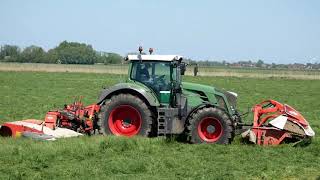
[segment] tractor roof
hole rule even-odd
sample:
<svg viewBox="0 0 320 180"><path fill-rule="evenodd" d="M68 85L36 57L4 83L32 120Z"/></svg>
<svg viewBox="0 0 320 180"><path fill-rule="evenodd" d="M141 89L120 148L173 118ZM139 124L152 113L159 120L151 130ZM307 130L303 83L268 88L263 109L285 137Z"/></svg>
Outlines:
<svg viewBox="0 0 320 180"><path fill-rule="evenodd" d="M136 60L145 61L173 61L177 60L181 61L183 58L182 56L176 55L128 55L126 59L127 60L132 61Z"/></svg>

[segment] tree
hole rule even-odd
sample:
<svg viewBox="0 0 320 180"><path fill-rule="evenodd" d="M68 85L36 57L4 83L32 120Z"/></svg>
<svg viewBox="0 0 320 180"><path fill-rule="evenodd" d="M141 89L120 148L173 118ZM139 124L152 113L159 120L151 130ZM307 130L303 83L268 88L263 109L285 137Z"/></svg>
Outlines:
<svg viewBox="0 0 320 180"><path fill-rule="evenodd" d="M42 48L37 46L31 45L23 50L19 59L19 62L39 63L44 62L46 57L46 53Z"/></svg>
<svg viewBox="0 0 320 180"><path fill-rule="evenodd" d="M114 53L98 52L97 53L97 58L96 63L111 64L118 64L122 62L123 58L123 57L118 54Z"/></svg>
<svg viewBox="0 0 320 180"><path fill-rule="evenodd" d="M50 49L47 53L45 58L43 62L44 63L52 63L57 64L59 62L59 58L57 53L54 49Z"/></svg>
<svg viewBox="0 0 320 180"><path fill-rule="evenodd" d="M102 52L98 52L93 49L91 45L83 44L85 43L71 42L63 41L56 47L46 52L40 47L32 45L26 48L21 52L18 46L14 46L8 45L1 46L0 53L0 61L15 62L43 63L51 63L74 64L92 64L96 63L111 64L121 63L123 58L119 54L113 53Z"/></svg>
<svg viewBox="0 0 320 180"><path fill-rule="evenodd" d="M121 63L121 62L123 58L123 57L118 54L114 53L110 53L105 62L105 64L117 64Z"/></svg>
<svg viewBox="0 0 320 180"><path fill-rule="evenodd" d="M1 47L0 52L0 60L5 61L18 61L19 56L20 54L20 50L18 46L10 45L5 45Z"/></svg>
<svg viewBox="0 0 320 180"><path fill-rule="evenodd" d="M261 68L264 63L263 61L259 59L257 63L256 62L256 66Z"/></svg>
<svg viewBox="0 0 320 180"><path fill-rule="evenodd" d="M63 42L59 44L59 46L50 51L50 54L49 61L53 61L54 58L57 63L58 61L64 64L94 64L97 58L96 53L92 47L91 45L87 45L83 43L71 42L63 41Z"/></svg>

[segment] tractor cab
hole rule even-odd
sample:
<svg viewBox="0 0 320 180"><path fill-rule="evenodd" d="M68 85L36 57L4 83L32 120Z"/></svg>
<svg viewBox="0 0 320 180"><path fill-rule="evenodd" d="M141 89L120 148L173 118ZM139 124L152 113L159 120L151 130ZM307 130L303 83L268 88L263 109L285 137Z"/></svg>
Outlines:
<svg viewBox="0 0 320 180"><path fill-rule="evenodd" d="M181 86L181 68L184 64L181 56L173 55L128 55L127 60L131 61L130 62L129 75L129 81L133 81L136 82L141 83L150 88L157 96L161 104L169 104L173 105L172 102L173 97L171 92L179 91Z"/></svg>

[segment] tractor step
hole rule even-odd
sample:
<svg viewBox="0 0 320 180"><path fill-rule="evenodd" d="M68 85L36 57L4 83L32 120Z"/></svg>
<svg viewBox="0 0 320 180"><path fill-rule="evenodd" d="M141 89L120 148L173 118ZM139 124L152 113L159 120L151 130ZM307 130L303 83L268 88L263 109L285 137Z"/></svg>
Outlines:
<svg viewBox="0 0 320 180"><path fill-rule="evenodd" d="M159 107L158 112L157 125L158 123L157 134L159 136L166 136L167 119L166 114L167 108L160 108Z"/></svg>
<svg viewBox="0 0 320 180"><path fill-rule="evenodd" d="M177 119L178 115L178 108L166 108L162 107L157 109L158 111L158 116L157 121L158 125L157 134L159 136L166 136L166 135L174 133L183 131L184 126L183 125L183 124L175 122L174 120Z"/></svg>

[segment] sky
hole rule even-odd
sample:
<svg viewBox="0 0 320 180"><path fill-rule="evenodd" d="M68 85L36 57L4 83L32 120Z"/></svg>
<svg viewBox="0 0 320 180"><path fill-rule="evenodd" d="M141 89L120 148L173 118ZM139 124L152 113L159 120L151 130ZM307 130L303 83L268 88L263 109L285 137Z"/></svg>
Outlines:
<svg viewBox="0 0 320 180"><path fill-rule="evenodd" d="M256 61L260 59L268 63L310 63L320 62L320 0L224 0L218 1L210 0L129 0L21 0L0 0L0 45L8 44L17 45L23 48L32 45L40 46L47 50L55 47L64 40L91 44L98 51L114 52L124 55L129 52L135 52L141 44L146 51L150 46L154 48L156 54L178 54L190 58L200 60L209 60L234 62L241 60L251 60Z"/></svg>

